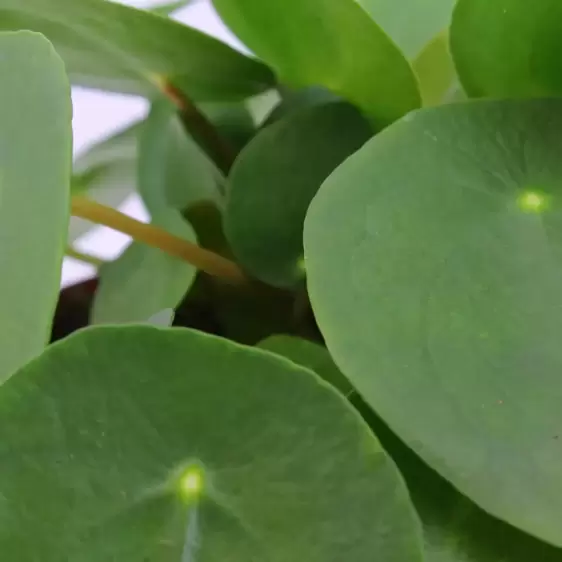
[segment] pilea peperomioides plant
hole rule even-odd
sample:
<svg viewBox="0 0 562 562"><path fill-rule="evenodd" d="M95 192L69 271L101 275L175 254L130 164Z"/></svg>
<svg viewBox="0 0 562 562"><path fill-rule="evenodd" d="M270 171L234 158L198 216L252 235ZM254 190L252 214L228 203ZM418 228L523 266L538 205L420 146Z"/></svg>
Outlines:
<svg viewBox="0 0 562 562"><path fill-rule="evenodd" d="M248 56L167 16L184 1L141 11L103 0L0 0L0 559L19 562L562 562L562 47L562 4L557 0L361 0L212 0L218 14L254 55ZM71 164L72 144L70 84L145 96L152 105L147 117L94 147ZM112 263L76 251L75 240L95 223L130 235L132 244ZM97 266L96 278L59 292L61 263L65 253ZM135 191L152 216L149 225L124 216L116 207Z"/></svg>

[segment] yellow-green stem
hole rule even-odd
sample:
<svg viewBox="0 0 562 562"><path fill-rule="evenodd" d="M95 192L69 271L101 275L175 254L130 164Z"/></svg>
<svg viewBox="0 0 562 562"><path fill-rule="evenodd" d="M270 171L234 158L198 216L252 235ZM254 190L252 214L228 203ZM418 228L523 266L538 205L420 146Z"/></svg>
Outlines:
<svg viewBox="0 0 562 562"><path fill-rule="evenodd" d="M233 262L215 253L200 247L153 225L142 223L116 210L83 197L73 197L72 202L72 215L102 225L131 236L135 241L140 242L188 262L205 273L236 283L246 282L246 278L241 269Z"/></svg>

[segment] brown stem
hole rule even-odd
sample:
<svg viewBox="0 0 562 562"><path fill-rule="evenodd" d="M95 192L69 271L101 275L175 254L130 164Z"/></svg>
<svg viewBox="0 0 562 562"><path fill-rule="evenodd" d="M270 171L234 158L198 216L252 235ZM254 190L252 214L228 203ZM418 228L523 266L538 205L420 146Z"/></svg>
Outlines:
<svg viewBox="0 0 562 562"><path fill-rule="evenodd" d="M186 130L200 147L227 177L237 156L236 151L229 141L222 136L216 128L198 108L186 94L172 84L165 78L159 76L154 79L165 96L177 107L180 118Z"/></svg>
<svg viewBox="0 0 562 562"><path fill-rule="evenodd" d="M208 274L236 283L246 282L246 278L241 269L233 262L215 253L200 247L155 226L138 221L116 210L83 197L73 197L71 211L73 216L79 217L129 235L136 241L161 250L168 254L179 258L189 263Z"/></svg>

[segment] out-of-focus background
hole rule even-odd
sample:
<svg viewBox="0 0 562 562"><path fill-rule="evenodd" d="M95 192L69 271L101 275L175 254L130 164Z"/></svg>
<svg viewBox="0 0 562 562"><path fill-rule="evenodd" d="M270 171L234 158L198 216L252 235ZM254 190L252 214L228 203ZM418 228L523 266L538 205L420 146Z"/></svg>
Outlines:
<svg viewBox="0 0 562 562"><path fill-rule="evenodd" d="M73 108L74 154L75 158L91 146L146 115L148 104L145 99L84 89L75 87L73 91ZM218 38L241 50L245 49L224 26L208 0L194 0L185 7L173 13L172 17ZM74 247L79 250L106 259L111 259L120 254L130 241L128 237L104 227L97 227L75 241ZM92 267L70 258L65 258L62 274L62 285L67 286L77 281L91 277L94 271ZM138 196L131 196L120 206L120 210L145 222L149 218ZM153 7L169 3L169 0L114 0L120 3L140 8Z"/></svg>

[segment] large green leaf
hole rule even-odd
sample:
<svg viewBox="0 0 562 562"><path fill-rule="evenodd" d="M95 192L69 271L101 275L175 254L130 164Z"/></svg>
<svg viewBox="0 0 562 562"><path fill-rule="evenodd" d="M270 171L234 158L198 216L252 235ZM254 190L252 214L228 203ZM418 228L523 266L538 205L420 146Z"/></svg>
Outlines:
<svg viewBox="0 0 562 562"><path fill-rule="evenodd" d="M330 103L301 110L262 130L244 150L236 161L229 178L229 187L225 218L225 231L235 254L244 266L258 278L275 286L293 287L304 275L302 264L302 231L307 208L321 184L340 163L363 145L373 134L369 124L354 107L346 103Z"/></svg>
<svg viewBox="0 0 562 562"><path fill-rule="evenodd" d="M558 340L562 329L562 225L560 213L562 197L562 161L558 155L562 137L562 101L556 100L463 103L415 112L376 137L331 176L312 203L305 227L305 252L311 302L333 358L362 395L401 438L453 484L489 512L545 540L562 546L561 432L562 424L562 349Z"/></svg>
<svg viewBox="0 0 562 562"><path fill-rule="evenodd" d="M192 331L146 327L92 328L51 347L41 358L22 370L4 386L0 395L0 550L19 562L41 562L118 560L122 562L176 562L183 560L246 562L250 560L337 562L343 560L404 562L421 561L418 523L398 471L368 429L341 397L307 370L274 355Z"/></svg>
<svg viewBox="0 0 562 562"><path fill-rule="evenodd" d="M561 562L562 551L530 537L488 515L459 493L449 484L426 465L392 433L355 393L349 393L349 382L334 363L327 349L311 342L289 336L277 335L260 342L260 347L288 358L294 362L312 370L341 390L358 409L381 441L385 449L393 458L405 478L415 506L423 524L426 561L432 562L527 562L534 560L545 562Z"/></svg>
<svg viewBox="0 0 562 562"><path fill-rule="evenodd" d="M42 350L49 338L52 319L57 301L68 222L72 149L70 88L63 64L47 40L36 33L0 33L0 74L3 79L0 91L0 332L0 382Z"/></svg>
<svg viewBox="0 0 562 562"><path fill-rule="evenodd" d="M282 80L296 87L323 85L359 106L372 117L377 126L385 126L421 104L414 74L399 50L355 0L267 0L212 0L215 6L229 27L254 51L275 68Z"/></svg>
<svg viewBox="0 0 562 562"><path fill-rule="evenodd" d="M455 0L357 0L400 48L407 58L412 60L419 55L421 51L430 40L449 26Z"/></svg>
<svg viewBox="0 0 562 562"><path fill-rule="evenodd" d="M195 279L197 269L185 261L167 254L160 250L134 241L115 261L104 264L99 270L100 282L94 301L92 313L92 322L99 324L142 322L164 309L174 309L182 300ZM152 223L177 236L191 242L196 242L195 234L189 224L174 209L161 213L154 218Z"/></svg>
<svg viewBox="0 0 562 562"><path fill-rule="evenodd" d="M269 70L259 63L244 56L218 41L195 30L148 12L101 0L0 0L0 30L29 29L43 33L52 41L64 60L72 82L85 86L135 94L152 95L157 91L158 82L163 77L197 98L208 100L242 98L262 91L272 84L272 76Z"/></svg>
<svg viewBox="0 0 562 562"><path fill-rule="evenodd" d="M451 35L451 46L458 72L464 87L471 96L522 97L558 95L562 93L562 32L562 3L557 0L538 0L531 5L524 0L459 0L454 13Z"/></svg>

